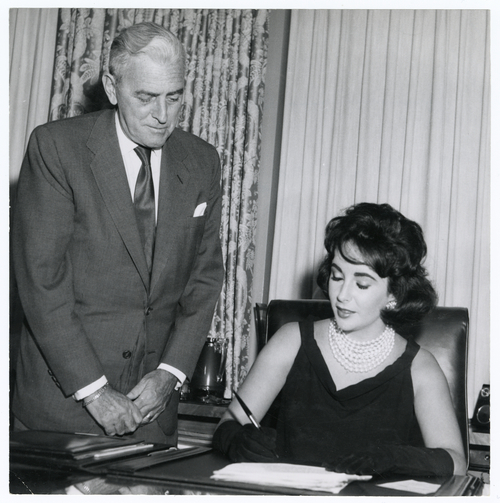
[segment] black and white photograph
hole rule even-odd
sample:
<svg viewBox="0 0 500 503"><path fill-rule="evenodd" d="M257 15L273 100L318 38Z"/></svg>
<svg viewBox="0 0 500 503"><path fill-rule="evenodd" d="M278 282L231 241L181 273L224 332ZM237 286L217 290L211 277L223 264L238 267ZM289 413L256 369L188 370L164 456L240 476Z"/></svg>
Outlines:
<svg viewBox="0 0 500 503"><path fill-rule="evenodd" d="M5 328L9 335L5 377L5 496L93 495L176 496L263 496L460 497L495 495L490 440L490 385L496 369L490 363L498 323L495 311L496 170L498 115L498 8L493 1L336 2L201 3L174 8L126 6L10 6L2 10L8 38L8 123L9 180L5 182L5 259L9 265Z"/></svg>

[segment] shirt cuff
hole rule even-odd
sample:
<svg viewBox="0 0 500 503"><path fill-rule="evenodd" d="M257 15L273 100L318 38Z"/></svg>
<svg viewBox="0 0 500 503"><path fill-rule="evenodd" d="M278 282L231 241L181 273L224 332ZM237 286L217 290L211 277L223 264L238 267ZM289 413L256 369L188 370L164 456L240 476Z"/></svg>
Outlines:
<svg viewBox="0 0 500 503"><path fill-rule="evenodd" d="M177 369L176 368L164 363L160 363L158 367L158 369L162 369L167 371L174 375L178 380L179 381L175 387L175 390L179 390L182 386L186 378L186 375L181 371Z"/></svg>
<svg viewBox="0 0 500 503"><path fill-rule="evenodd" d="M102 387L108 382L106 377L103 375L102 377L92 383L77 391L73 394L73 398L78 401L83 399L90 395Z"/></svg>

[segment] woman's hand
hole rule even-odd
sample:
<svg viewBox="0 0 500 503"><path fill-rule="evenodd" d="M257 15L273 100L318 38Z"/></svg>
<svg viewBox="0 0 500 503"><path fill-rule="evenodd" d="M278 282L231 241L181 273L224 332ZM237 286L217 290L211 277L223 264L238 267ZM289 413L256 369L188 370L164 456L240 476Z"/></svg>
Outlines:
<svg viewBox="0 0 500 503"><path fill-rule="evenodd" d="M235 421L224 421L219 425L214 434L212 446L226 455L234 462L276 462L277 458L275 454L276 430L269 428L263 428L260 430L251 424L242 425Z"/></svg>

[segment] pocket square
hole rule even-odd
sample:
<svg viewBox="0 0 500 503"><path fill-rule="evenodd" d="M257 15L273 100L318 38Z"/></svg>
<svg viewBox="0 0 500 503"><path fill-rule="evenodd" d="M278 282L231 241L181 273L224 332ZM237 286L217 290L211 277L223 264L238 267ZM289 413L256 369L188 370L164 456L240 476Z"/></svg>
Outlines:
<svg viewBox="0 0 500 503"><path fill-rule="evenodd" d="M207 203L205 202L200 204L196 207L196 208L194 212L193 217L199 217L204 215L205 210L207 206Z"/></svg>

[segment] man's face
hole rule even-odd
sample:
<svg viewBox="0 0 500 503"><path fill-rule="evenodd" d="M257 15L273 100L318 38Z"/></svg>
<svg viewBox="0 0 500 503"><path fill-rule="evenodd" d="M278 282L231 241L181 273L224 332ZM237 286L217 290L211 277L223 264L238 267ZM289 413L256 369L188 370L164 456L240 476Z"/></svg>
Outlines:
<svg viewBox="0 0 500 503"><path fill-rule="evenodd" d="M155 149L162 147L176 126L183 99L184 77L182 70L182 66L168 63L161 65L152 60L149 56L142 54L130 58L119 81L113 76L108 73L104 75L103 82L106 92L111 103L118 106L118 114L121 126L126 136L137 144Z"/></svg>

